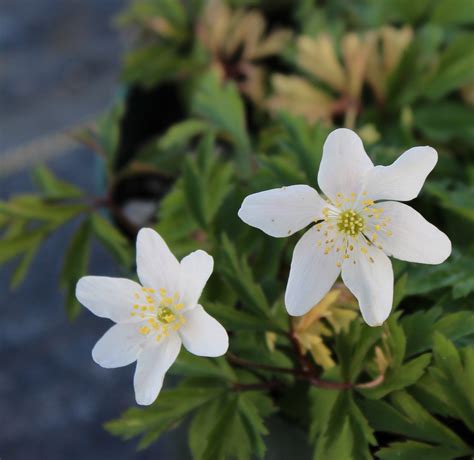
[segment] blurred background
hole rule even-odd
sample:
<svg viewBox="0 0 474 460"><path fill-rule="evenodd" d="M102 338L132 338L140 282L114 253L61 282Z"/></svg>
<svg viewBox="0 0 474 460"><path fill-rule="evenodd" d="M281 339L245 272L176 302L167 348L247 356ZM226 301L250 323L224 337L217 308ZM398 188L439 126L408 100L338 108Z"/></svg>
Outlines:
<svg viewBox="0 0 474 460"><path fill-rule="evenodd" d="M135 402L131 382L133 366L107 373L92 361L90 353L95 341L108 327L107 321L98 321L89 314L82 314L74 324L68 320L64 308L64 298L58 291L56 283L65 246L73 229L66 227L49 239L33 265L26 285L12 293L8 286L8 270L1 270L0 277L0 455L1 460L32 459L58 460L69 459L146 459L159 457L156 448L138 455L133 443L123 443L102 429L102 423L117 416ZM121 50L123 46L119 35L112 25L112 18L125 4L125 0L1 0L0 5L0 199L7 199L13 195L30 192L33 188L30 177L32 167L44 162L61 177L89 190L97 189L98 179L93 175L95 155L73 142L60 133L84 124L109 106L117 90ZM94 274L113 274L118 269L107 254L96 246L90 266Z"/></svg>

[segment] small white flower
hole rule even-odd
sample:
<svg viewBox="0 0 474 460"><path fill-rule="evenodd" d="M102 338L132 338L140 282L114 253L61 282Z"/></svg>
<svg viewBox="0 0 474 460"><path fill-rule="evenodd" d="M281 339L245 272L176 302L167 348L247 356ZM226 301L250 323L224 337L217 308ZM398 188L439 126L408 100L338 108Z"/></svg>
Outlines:
<svg viewBox="0 0 474 460"><path fill-rule="evenodd" d="M199 297L213 270L213 258L202 250L198 250L183 258L180 264L159 234L151 229L141 229L137 238L137 270L141 285L129 279L90 276L84 277L77 282L76 295L79 301L97 316L111 319L117 324L111 327L97 343L92 351L93 360L104 368L122 367L137 361L134 383L137 404L148 405L154 402L160 392L165 374L178 356L182 343L189 352L199 356L216 357L224 354L228 347L228 335L224 328L198 304Z"/></svg>
<svg viewBox="0 0 474 460"><path fill-rule="evenodd" d="M245 198L239 211L239 217L245 222L275 237L286 237L315 222L296 245L293 255L285 298L288 314L296 316L303 315L322 299L342 272L342 279L358 300L364 320L371 326L381 325L389 315L393 299L393 271L388 255L406 261L430 264L440 264L451 254L451 242L446 235L424 219L419 213L407 205L391 200L406 201L414 199L420 191L426 178L437 162L437 151L427 146L410 148L390 166L374 166L364 149L361 139L350 129L337 129L329 135L324 145L322 159L318 175L318 184L326 196L326 201L312 188L306 185L297 185L255 193Z"/></svg>

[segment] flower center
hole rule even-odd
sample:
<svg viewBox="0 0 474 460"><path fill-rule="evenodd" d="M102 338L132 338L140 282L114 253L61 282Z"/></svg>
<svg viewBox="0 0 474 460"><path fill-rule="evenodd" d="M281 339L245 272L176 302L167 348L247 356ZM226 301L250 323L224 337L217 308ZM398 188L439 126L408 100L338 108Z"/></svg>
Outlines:
<svg viewBox="0 0 474 460"><path fill-rule="evenodd" d="M161 341L163 337L168 337L170 330L178 331L185 322L185 318L180 312L184 307L183 303L179 303L179 293L175 293L172 297L168 295L166 289L160 288L157 293L154 289L142 287L141 291L134 294L136 304L133 305L130 315L134 317L138 316L148 323L143 326L143 322L139 330L140 334L154 336L157 341Z"/></svg>
<svg viewBox="0 0 474 460"><path fill-rule="evenodd" d="M336 224L339 231L353 237L357 235L364 230L364 218L357 212L351 209L340 213Z"/></svg>

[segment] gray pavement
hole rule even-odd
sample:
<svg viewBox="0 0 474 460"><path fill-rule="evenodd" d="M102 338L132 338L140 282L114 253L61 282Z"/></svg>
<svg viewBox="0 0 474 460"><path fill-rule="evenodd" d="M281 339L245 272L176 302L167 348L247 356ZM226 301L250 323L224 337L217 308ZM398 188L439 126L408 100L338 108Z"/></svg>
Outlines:
<svg viewBox="0 0 474 460"><path fill-rule="evenodd" d="M135 453L135 442L124 443L103 430L102 423L117 416L134 403L132 382L133 366L114 370L103 370L92 361L90 353L95 342L110 324L84 311L75 323L69 323L64 312L62 295L57 287L58 275L65 247L77 223L72 223L51 237L38 255L24 284L12 293L8 286L10 265L0 270L0 459L5 460L117 460L170 458L165 441L143 453ZM105 109L116 91L121 51L120 36L110 26L111 17L125 4L125 0L0 0L0 168L8 153L28 142L75 125ZM86 188L91 194L98 193L95 154L79 147L55 156L47 164L60 176ZM0 199L31 191L30 169L26 168L0 176ZM90 268L90 274L117 275L117 268L107 253L98 246L94 248Z"/></svg>

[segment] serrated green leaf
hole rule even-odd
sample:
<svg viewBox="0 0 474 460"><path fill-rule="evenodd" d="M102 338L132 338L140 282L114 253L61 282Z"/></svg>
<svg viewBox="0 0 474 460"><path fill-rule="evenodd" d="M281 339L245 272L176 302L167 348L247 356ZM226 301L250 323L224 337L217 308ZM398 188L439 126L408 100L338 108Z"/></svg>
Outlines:
<svg viewBox="0 0 474 460"><path fill-rule="evenodd" d="M377 457L383 460L454 460L459 458L460 453L458 450L442 446L435 446L413 441L406 441L393 443L377 452Z"/></svg>
<svg viewBox="0 0 474 460"><path fill-rule="evenodd" d="M13 217L23 219L47 221L59 225L71 219L87 209L86 205L76 204L61 204L49 202L39 197L32 195L17 195L8 202L0 202L0 212Z"/></svg>
<svg viewBox="0 0 474 460"><path fill-rule="evenodd" d="M69 317L72 321L78 314L81 307L75 296L75 286L80 277L86 275L90 251L91 221L86 218L80 225L74 234L65 252L60 278L60 285L66 292L66 310Z"/></svg>
<svg viewBox="0 0 474 460"><path fill-rule="evenodd" d="M415 358L399 367L391 368L387 371L383 383L372 388L359 388L358 391L366 397L372 399L379 399L394 391L400 390L416 383L422 376L431 359L431 354L427 353L416 358Z"/></svg>
<svg viewBox="0 0 474 460"><path fill-rule="evenodd" d="M92 226L92 230L95 236L116 258L122 266L129 267L132 265L133 257L132 249L127 239L121 234L119 230L106 219L97 213L93 213L90 218Z"/></svg>
<svg viewBox="0 0 474 460"><path fill-rule="evenodd" d="M29 251L38 246L47 235L51 232L52 228L48 226L44 226L34 230L23 233L15 234L4 236L0 239L0 265L21 254Z"/></svg>
<svg viewBox="0 0 474 460"><path fill-rule="evenodd" d="M83 192L76 186L67 182L61 180L54 175L46 166L43 165L36 168L33 172L33 177L44 197L51 199L60 199L77 198L83 196Z"/></svg>
<svg viewBox="0 0 474 460"><path fill-rule="evenodd" d="M411 395L404 391L399 391L391 394L390 399L395 408L405 415L415 424L416 428L413 432L419 432L423 439L428 441L461 449L466 449L467 447L463 440L449 428L438 420L419 404Z"/></svg>
<svg viewBox="0 0 474 460"><path fill-rule="evenodd" d="M105 424L105 428L111 433L124 439L129 439L139 435L143 436L139 444L139 449L144 449L157 440L163 433L176 427L182 420L185 416L206 403L220 396L223 391L213 387L202 387L195 386L191 387L181 387L171 390L165 390L161 392L156 402L150 407L143 409L133 408L126 411L119 419L111 421Z"/></svg>
<svg viewBox="0 0 474 460"><path fill-rule="evenodd" d="M261 316L268 317L269 313L269 305L264 293L260 286L254 281L252 272L248 263L244 257L238 258L236 249L225 234L222 239L222 254L221 273L242 302L244 310L248 309Z"/></svg>
<svg viewBox="0 0 474 460"><path fill-rule="evenodd" d="M24 280L27 274L33 260L42 242L42 238L38 238L37 241L30 246L23 255L21 260L18 264L13 273L10 283L11 288L14 289L20 285Z"/></svg>
<svg viewBox="0 0 474 460"><path fill-rule="evenodd" d="M234 83L230 82L221 83L217 75L213 72L209 72L202 77L200 81L192 102L193 112L205 119L209 120L218 131L229 137L236 147L237 160L242 171L246 173L250 170L250 140L247 133L244 107L243 102Z"/></svg>

